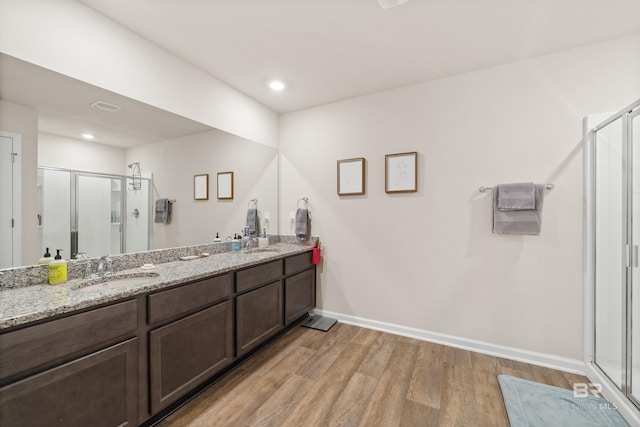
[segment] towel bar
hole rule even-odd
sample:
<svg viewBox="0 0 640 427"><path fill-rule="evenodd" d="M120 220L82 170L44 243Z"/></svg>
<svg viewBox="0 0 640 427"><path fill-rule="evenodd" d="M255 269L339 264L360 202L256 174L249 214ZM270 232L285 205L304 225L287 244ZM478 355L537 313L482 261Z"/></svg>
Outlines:
<svg viewBox="0 0 640 427"><path fill-rule="evenodd" d="M492 187L481 186L479 189L479 192L484 193L488 191L492 191ZM555 185L551 183L549 183L545 185L545 189L550 190L554 189Z"/></svg>

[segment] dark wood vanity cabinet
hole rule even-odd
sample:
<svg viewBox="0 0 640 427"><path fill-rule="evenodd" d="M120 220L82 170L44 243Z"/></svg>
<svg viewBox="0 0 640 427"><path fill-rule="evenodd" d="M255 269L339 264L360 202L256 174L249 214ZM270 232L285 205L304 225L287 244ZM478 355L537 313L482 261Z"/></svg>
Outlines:
<svg viewBox="0 0 640 427"><path fill-rule="evenodd" d="M315 305L315 269L311 269L298 273L285 279L284 285L285 291L284 297L285 301L285 325L290 324L309 312Z"/></svg>
<svg viewBox="0 0 640 427"><path fill-rule="evenodd" d="M151 409L154 414L172 403L231 363L233 359L232 310L230 301L226 301L150 332L149 344Z"/></svg>
<svg viewBox="0 0 640 427"><path fill-rule="evenodd" d="M312 256L310 252L300 254L284 259L284 269L285 273L284 286L285 316L285 324L289 325L315 307L316 299L315 266L312 263Z"/></svg>
<svg viewBox="0 0 640 427"><path fill-rule="evenodd" d="M257 346L282 329L284 325L283 316L283 310L282 281L279 280L243 294L236 297L236 347L237 355L241 356Z"/></svg>
<svg viewBox="0 0 640 427"><path fill-rule="evenodd" d="M177 400L214 375L233 361L233 315L231 298L232 294L233 274L221 275L148 295L148 321L153 328L149 333L149 364L151 413L155 414Z"/></svg>
<svg viewBox="0 0 640 427"><path fill-rule="evenodd" d="M0 335L0 407L0 426L46 426L53 425L76 426L136 426L138 422L137 406L138 398L138 341L136 337L136 302L131 300L10 332Z"/></svg>
<svg viewBox="0 0 640 427"><path fill-rule="evenodd" d="M73 427L100 426L108 427L119 426L137 426L137 339L134 338L9 385L0 389L0 426L52 426L56 425Z"/></svg>
<svg viewBox="0 0 640 427"><path fill-rule="evenodd" d="M180 399L253 351L304 315L315 306L315 267L311 262L311 252L296 255L161 290L34 324L0 332L0 426L135 426L153 423L170 411Z"/></svg>

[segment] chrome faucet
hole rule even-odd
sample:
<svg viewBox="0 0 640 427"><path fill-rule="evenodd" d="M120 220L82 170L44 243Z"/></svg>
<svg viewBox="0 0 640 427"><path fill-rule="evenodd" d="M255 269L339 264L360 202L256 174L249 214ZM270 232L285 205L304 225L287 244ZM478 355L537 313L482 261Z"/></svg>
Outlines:
<svg viewBox="0 0 640 427"><path fill-rule="evenodd" d="M113 274L113 260L107 255L103 255L99 260L96 271L96 275L99 277L104 277L104 276Z"/></svg>
<svg viewBox="0 0 640 427"><path fill-rule="evenodd" d="M246 249L250 249L251 248L254 243L256 248L258 245L258 238L254 236L250 236L246 241L245 246Z"/></svg>

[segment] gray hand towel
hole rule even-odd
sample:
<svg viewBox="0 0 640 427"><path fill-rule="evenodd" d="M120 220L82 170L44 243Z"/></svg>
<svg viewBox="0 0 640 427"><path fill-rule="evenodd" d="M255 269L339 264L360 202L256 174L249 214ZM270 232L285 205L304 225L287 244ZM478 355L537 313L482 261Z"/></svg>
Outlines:
<svg viewBox="0 0 640 427"><path fill-rule="evenodd" d="M304 209L298 208L296 212L295 223L295 233L299 240L307 240L308 234L310 229L309 218L309 214L308 209Z"/></svg>
<svg viewBox="0 0 640 427"><path fill-rule="evenodd" d="M169 223L171 218L171 203L168 199L165 198L161 199L157 199L155 203L155 218L154 223Z"/></svg>
<svg viewBox="0 0 640 427"><path fill-rule="evenodd" d="M535 187L533 183L514 183L512 184L502 184L498 185L499 190L498 195L498 209L502 211L515 210L526 210L535 209L535 205L536 201L535 196Z"/></svg>
<svg viewBox="0 0 640 427"><path fill-rule="evenodd" d="M539 235L541 230L541 217L542 213L544 185L535 184L535 208L523 210L499 210L498 205L500 186L496 186L492 188L493 198L493 233L498 234L531 235Z"/></svg>
<svg viewBox="0 0 640 427"><path fill-rule="evenodd" d="M249 228L249 232L250 236L256 236L260 228L259 223L259 219L258 212L256 208L250 208L247 212L247 219L246 224Z"/></svg>

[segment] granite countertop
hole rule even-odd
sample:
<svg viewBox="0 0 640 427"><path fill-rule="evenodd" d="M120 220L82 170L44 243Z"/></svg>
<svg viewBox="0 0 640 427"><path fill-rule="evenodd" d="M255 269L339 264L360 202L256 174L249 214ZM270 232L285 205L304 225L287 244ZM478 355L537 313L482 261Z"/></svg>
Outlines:
<svg viewBox="0 0 640 427"><path fill-rule="evenodd" d="M5 289L0 289L0 330L13 327L49 317L111 302L158 290L178 284L200 279L300 253L311 251L310 247L297 244L277 243L268 247L269 251L249 253L245 250L238 252L225 252L187 261L179 260L157 264L153 270L132 269L119 271L113 276L134 276L140 273L158 273L157 277L146 277L136 284L114 288L104 288L100 287L78 290L88 281L79 279L71 280L65 283L56 285L44 284Z"/></svg>

